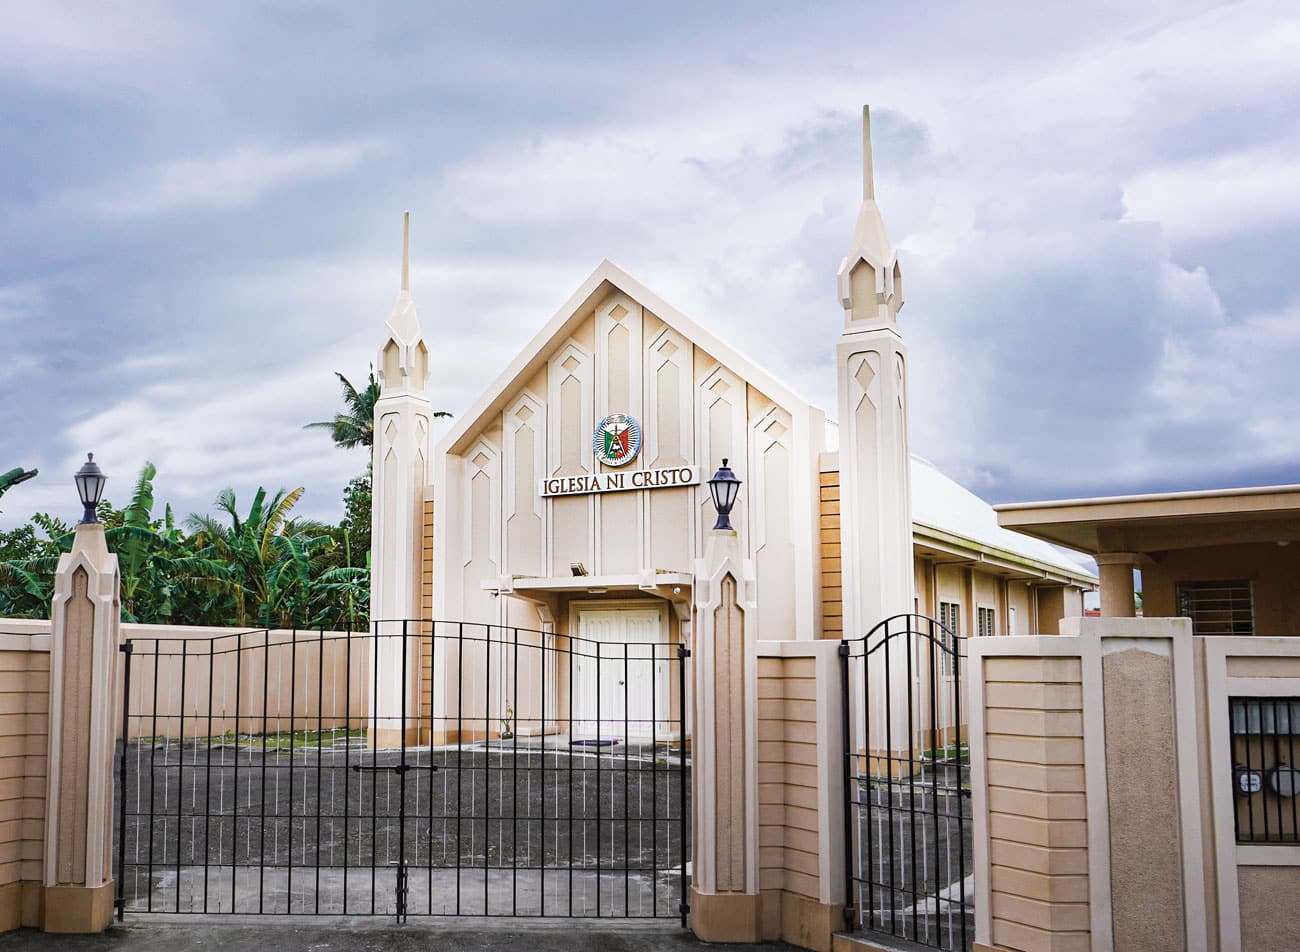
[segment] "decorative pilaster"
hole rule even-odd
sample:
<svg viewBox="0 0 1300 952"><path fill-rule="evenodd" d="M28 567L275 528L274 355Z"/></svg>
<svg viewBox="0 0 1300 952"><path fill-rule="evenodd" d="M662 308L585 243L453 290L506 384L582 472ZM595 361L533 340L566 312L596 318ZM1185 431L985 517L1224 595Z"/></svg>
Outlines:
<svg viewBox="0 0 1300 952"><path fill-rule="evenodd" d="M118 705L116 671L120 630L120 583L117 557L108 551L102 523L77 525L72 550L59 558L52 605L50 696L42 929L47 932L100 933L112 922L114 893L112 876L113 794L112 772L115 744L115 714Z"/></svg>
<svg viewBox="0 0 1300 952"><path fill-rule="evenodd" d="M706 540L705 558L696 562L693 656L695 721L692 738L692 755L695 789L692 799L694 841L690 920L692 930L701 940L717 942L756 942L762 939L761 905L758 876L759 855L757 785L757 633L752 562L744 559L735 530L711 530Z"/></svg>
<svg viewBox="0 0 1300 952"><path fill-rule="evenodd" d="M402 284L393 311L386 324L387 335L377 357L381 393L374 410L371 600L373 691L370 708L371 745L388 746L400 743L403 723L410 742L418 735L413 715L416 707L419 660L419 601L424 489L427 483L432 414L426 391L429 373L428 354L409 287L409 212L404 221Z"/></svg>

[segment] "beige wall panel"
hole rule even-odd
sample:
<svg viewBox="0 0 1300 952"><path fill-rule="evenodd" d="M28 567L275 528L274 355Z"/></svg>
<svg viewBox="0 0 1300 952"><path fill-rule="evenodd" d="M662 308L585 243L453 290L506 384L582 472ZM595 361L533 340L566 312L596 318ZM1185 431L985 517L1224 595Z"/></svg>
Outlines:
<svg viewBox="0 0 1300 952"><path fill-rule="evenodd" d="M544 408L540 401L529 399L518 403L507 417L504 466L506 529L506 563L510 574L539 576L545 574L544 545L544 507L536 486L544 471L544 434L539 430L545 419Z"/></svg>
<svg viewBox="0 0 1300 952"><path fill-rule="evenodd" d="M559 458L553 469L553 473L561 475L573 475L587 472L586 455L588 448L585 421L583 383L576 377L570 376L559 385L558 429L559 437Z"/></svg>
<svg viewBox="0 0 1300 952"><path fill-rule="evenodd" d="M697 374L703 375L696 390L697 436L697 461L707 479L725 456L739 479L749 482L746 416L746 384L733 373L697 350L696 359ZM742 551L750 553L748 508L752 495L742 490L730 517L741 541ZM706 489L697 496L699 526L702 532L711 528L717 516ZM698 551L703 551L702 537L697 541Z"/></svg>
<svg viewBox="0 0 1300 952"><path fill-rule="evenodd" d="M603 575L636 573L640 568L639 523L639 492L605 493L600 500L601 512L601 548L597 571Z"/></svg>
<svg viewBox="0 0 1300 952"><path fill-rule="evenodd" d="M1082 685L1077 683L1048 683L994 682L985 685L985 703L990 708L1026 708L1044 710L1082 710Z"/></svg>
<svg viewBox="0 0 1300 952"><path fill-rule="evenodd" d="M1137 650L1127 650L1103 657L1107 786L1110 800L1111 870L1114 934L1117 947L1176 951L1184 948L1184 923L1182 911L1181 851L1179 841L1178 774L1173 716L1172 660L1168 657Z"/></svg>
<svg viewBox="0 0 1300 952"><path fill-rule="evenodd" d="M1064 589L1058 586L1044 586L1036 589L1037 595L1037 611L1039 634L1060 634L1060 620L1068 615Z"/></svg>
<svg viewBox="0 0 1300 952"><path fill-rule="evenodd" d="M795 553L791 522L791 503L792 481L790 450L782 441L789 432L788 425L776 419L760 427L755 439L768 444L755 461L759 497L755 507L762 523L754 525L759 635L760 640L787 640L796 637L796 626L794 597Z"/></svg>
<svg viewBox="0 0 1300 952"><path fill-rule="evenodd" d="M1088 854L1086 848L1061 849L993 838L990 842L990 861L995 865L1026 870L1051 875L1086 875L1088 871Z"/></svg>
<svg viewBox="0 0 1300 952"><path fill-rule="evenodd" d="M691 517L691 489L663 489L648 493L650 514L648 529L650 536L650 564L647 568L690 573L692 564L691 537L688 529Z"/></svg>
<svg viewBox="0 0 1300 952"><path fill-rule="evenodd" d="M1273 542L1199 547L1163 552L1157 564L1142 568L1144 612L1151 617L1177 616L1176 588L1179 581L1208 581L1245 579L1251 582L1256 635L1294 635L1300 632L1300 590L1294 582L1300 575L1300 546L1279 546Z"/></svg>
<svg viewBox="0 0 1300 952"><path fill-rule="evenodd" d="M0 650L0 681L3 685L4 715L0 717L0 887L26 880L39 881L42 877L43 858L49 689L49 651Z"/></svg>
<svg viewBox="0 0 1300 952"><path fill-rule="evenodd" d="M1004 624L1004 630L1007 634L1022 635L1030 635L1038 633L1032 630L1031 591L1028 586L1020 582L1006 582L1007 603L1009 608L1015 608L1016 624L1016 632L1011 632L1010 627L1010 618Z"/></svg>
<svg viewBox="0 0 1300 952"><path fill-rule="evenodd" d="M1269 952L1300 949L1300 916L1296 912L1297 897L1300 897L1300 867L1290 866L1249 867L1240 866L1238 873L1242 952Z"/></svg>
<svg viewBox="0 0 1300 952"><path fill-rule="evenodd" d="M1081 683L1081 661L1077 658L1038 658L990 657L985 659L984 677L986 682L1054 682Z"/></svg>
<svg viewBox="0 0 1300 952"><path fill-rule="evenodd" d="M589 501L581 496L556 498L552 502L553 573L567 572L571 562L583 562L590 569L594 569L589 542Z"/></svg>
<svg viewBox="0 0 1300 952"><path fill-rule="evenodd" d="M492 556L494 549L492 534L492 508L496 501L492 475L482 470L470 477L466 516L469 558L464 567L462 597L466 620L487 622L495 620L495 604L490 594L481 587L483 582L495 582L499 569ZM475 456L471 452L471 465Z"/></svg>

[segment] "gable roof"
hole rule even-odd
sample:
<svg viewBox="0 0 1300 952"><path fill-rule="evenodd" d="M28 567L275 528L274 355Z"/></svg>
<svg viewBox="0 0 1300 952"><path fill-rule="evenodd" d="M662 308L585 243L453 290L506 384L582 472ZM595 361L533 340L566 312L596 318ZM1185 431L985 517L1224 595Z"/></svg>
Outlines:
<svg viewBox="0 0 1300 952"><path fill-rule="evenodd" d="M481 429L487 418L501 412L509 398L544 366L551 352L573 333L600 299L615 290L621 291L768 397L792 413L801 413L812 406L757 364L687 317L617 265L605 258L487 389L465 412L438 445L438 453L455 453L463 451L471 437Z"/></svg>

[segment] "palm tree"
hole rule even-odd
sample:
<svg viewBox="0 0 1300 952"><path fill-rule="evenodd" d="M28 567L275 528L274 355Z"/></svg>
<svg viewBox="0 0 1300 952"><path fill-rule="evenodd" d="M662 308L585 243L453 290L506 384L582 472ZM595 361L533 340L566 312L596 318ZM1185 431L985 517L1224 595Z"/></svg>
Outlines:
<svg viewBox="0 0 1300 952"><path fill-rule="evenodd" d="M381 390L372 364L369 369L368 384L360 391L340 372L335 374L342 386L342 393L345 410L329 421L320 421L306 424L303 428L316 428L329 430L336 445L341 448L349 449L358 446L372 447L373 441L374 407L380 395ZM449 418L451 414L445 411L433 411L432 416L436 418Z"/></svg>

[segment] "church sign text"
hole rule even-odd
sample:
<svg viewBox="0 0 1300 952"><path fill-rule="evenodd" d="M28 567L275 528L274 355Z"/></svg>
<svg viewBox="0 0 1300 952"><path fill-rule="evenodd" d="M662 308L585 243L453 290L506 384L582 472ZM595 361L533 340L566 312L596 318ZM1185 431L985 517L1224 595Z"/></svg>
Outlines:
<svg viewBox="0 0 1300 952"><path fill-rule="evenodd" d="M584 475L552 477L540 480L539 491L542 496L554 496L677 487L699 484L701 480L699 466L684 466L655 469L600 473Z"/></svg>

